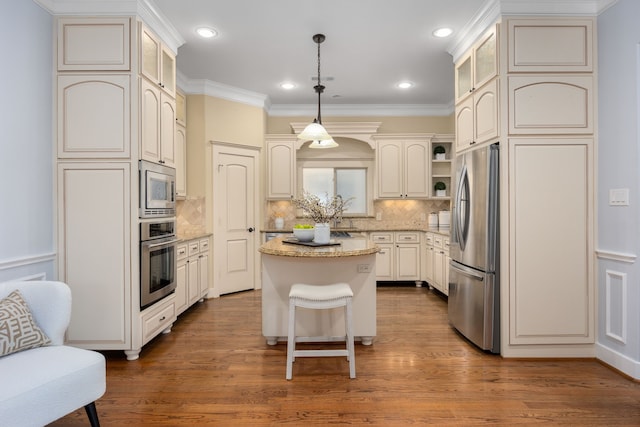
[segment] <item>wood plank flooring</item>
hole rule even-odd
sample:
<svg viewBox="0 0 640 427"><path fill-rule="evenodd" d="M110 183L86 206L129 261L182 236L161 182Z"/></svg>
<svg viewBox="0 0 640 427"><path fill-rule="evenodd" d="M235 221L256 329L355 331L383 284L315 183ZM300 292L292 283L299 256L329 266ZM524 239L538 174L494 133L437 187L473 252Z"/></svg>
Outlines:
<svg viewBox="0 0 640 427"><path fill-rule="evenodd" d="M560 425L585 426L640 425L640 385L594 360L511 360L479 351L463 339L448 325L446 301L433 290L411 287L378 287L378 335L372 346L356 345L357 379L348 379L348 362L342 358L301 358L294 363L293 381L285 381L286 344L269 347L261 335L260 290L229 295L197 304L179 318L170 334L162 335L144 347L139 361L126 361L123 352L107 352L107 393L96 403L102 426L194 426L333 425L337 424L398 426L423 425ZM81 409L56 422L51 426L88 426L85 412Z"/></svg>

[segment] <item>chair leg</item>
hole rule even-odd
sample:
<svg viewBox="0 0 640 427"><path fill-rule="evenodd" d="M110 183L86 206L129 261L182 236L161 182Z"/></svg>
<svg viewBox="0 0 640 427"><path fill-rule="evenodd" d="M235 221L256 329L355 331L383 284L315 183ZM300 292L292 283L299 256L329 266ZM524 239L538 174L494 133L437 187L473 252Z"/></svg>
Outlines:
<svg viewBox="0 0 640 427"><path fill-rule="evenodd" d="M292 379L292 368L294 359L295 343L296 342L295 335L295 312L296 308L294 300L290 298L289 311L288 337L287 348L287 354L286 377L287 381Z"/></svg>
<svg viewBox="0 0 640 427"><path fill-rule="evenodd" d="M345 321L346 333L348 356L349 365L350 373L350 378L356 378L355 364L355 360L354 339L352 325L352 301L349 297L346 302L345 309Z"/></svg>
<svg viewBox="0 0 640 427"><path fill-rule="evenodd" d="M96 407L95 402L91 402L91 403L84 406L86 412L90 422L91 427L100 427L97 411Z"/></svg>

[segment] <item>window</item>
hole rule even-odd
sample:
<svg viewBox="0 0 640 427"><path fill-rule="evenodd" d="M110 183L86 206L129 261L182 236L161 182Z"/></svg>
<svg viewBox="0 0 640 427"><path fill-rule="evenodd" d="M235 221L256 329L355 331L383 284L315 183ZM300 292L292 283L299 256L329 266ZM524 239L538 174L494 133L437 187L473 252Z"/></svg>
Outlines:
<svg viewBox="0 0 640 427"><path fill-rule="evenodd" d="M369 211L368 206L368 168L364 167L302 167L302 182L304 191L314 194L323 199L327 195L332 198L335 195L339 195L346 199L352 198L347 208L344 213L349 216L367 216Z"/></svg>

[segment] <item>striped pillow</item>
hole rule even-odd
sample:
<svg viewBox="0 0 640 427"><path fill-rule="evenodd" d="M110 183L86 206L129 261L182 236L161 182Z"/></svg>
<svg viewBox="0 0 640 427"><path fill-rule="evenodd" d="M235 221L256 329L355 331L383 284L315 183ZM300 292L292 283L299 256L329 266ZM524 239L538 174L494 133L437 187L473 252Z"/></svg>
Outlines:
<svg viewBox="0 0 640 427"><path fill-rule="evenodd" d="M4 356L9 354L50 344L50 340L46 335L36 324L27 304L19 291L17 289L0 301L0 356Z"/></svg>

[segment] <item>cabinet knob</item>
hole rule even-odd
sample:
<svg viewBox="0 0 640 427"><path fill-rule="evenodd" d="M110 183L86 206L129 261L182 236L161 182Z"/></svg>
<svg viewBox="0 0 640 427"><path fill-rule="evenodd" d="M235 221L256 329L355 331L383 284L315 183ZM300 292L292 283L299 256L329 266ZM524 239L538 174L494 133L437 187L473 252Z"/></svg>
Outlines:
<svg viewBox="0 0 640 427"><path fill-rule="evenodd" d="M249 232L253 232L255 229L253 227L249 227L248 230Z"/></svg>

